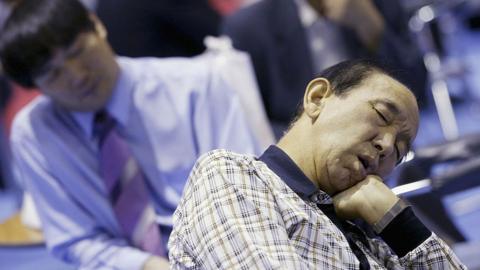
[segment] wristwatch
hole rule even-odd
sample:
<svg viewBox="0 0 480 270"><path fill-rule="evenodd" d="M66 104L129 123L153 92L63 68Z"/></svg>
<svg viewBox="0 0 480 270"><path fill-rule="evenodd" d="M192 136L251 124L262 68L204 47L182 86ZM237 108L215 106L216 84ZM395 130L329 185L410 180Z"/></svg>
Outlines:
<svg viewBox="0 0 480 270"><path fill-rule="evenodd" d="M399 199L385 215L377 222L372 225L373 230L378 234L382 232L392 220L406 208L410 206L401 199Z"/></svg>

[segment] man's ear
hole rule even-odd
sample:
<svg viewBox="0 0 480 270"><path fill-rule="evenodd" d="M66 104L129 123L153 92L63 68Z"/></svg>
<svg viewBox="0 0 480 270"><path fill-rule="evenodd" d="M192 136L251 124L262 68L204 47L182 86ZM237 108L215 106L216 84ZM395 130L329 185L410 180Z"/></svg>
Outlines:
<svg viewBox="0 0 480 270"><path fill-rule="evenodd" d="M304 112L314 121L319 115L321 111L324 100L331 95L332 92L330 84L328 80L324 78L317 78L309 82L307 86L305 94L303 103L304 107Z"/></svg>
<svg viewBox="0 0 480 270"><path fill-rule="evenodd" d="M105 27L98 17L93 13L89 13L89 17L91 21L92 21L94 25L95 31L101 38L105 39L107 36L107 31Z"/></svg>

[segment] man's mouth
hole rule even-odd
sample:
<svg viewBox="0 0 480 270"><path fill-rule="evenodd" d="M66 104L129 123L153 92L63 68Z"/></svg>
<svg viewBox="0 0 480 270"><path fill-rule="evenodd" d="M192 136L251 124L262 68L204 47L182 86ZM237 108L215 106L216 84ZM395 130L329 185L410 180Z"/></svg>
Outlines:
<svg viewBox="0 0 480 270"><path fill-rule="evenodd" d="M361 154L357 156L360 162L364 168L366 173L368 174L373 173L375 173L378 168L378 156L374 155L365 154Z"/></svg>
<svg viewBox="0 0 480 270"><path fill-rule="evenodd" d="M360 155L358 158L360 162L365 170L365 171L369 168L369 164L368 160L365 160L367 159L361 157Z"/></svg>
<svg viewBox="0 0 480 270"><path fill-rule="evenodd" d="M80 98L85 98L92 95L95 91L96 86L98 81L98 79L90 79L84 83L84 86L82 91L81 92Z"/></svg>

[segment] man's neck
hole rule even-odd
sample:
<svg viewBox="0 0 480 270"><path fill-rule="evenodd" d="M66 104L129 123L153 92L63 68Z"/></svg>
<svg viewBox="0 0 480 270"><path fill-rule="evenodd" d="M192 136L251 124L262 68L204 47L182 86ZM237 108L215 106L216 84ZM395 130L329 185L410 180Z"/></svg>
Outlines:
<svg viewBox="0 0 480 270"><path fill-rule="evenodd" d="M285 152L311 181L318 187L318 183L314 180L318 178L317 177L316 169L312 155L311 157L312 151L309 145L310 139L306 136L306 132L302 132L299 122L303 119L299 119L290 129L279 141L276 146Z"/></svg>

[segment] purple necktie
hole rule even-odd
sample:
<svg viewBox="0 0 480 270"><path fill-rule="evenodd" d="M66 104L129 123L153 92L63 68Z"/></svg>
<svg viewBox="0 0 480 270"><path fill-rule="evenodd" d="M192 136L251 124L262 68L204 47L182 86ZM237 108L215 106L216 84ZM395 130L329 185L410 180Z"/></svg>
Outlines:
<svg viewBox="0 0 480 270"><path fill-rule="evenodd" d="M150 200L146 183L142 172L131 152L125 140L121 138L115 128L116 124L115 120L105 111L101 111L95 115L95 132L98 136L99 140L100 154L100 171L101 175L104 180L115 215L123 231L124 235L134 246L150 253L165 257L166 255L163 249L159 228L155 221L155 212Z"/></svg>

